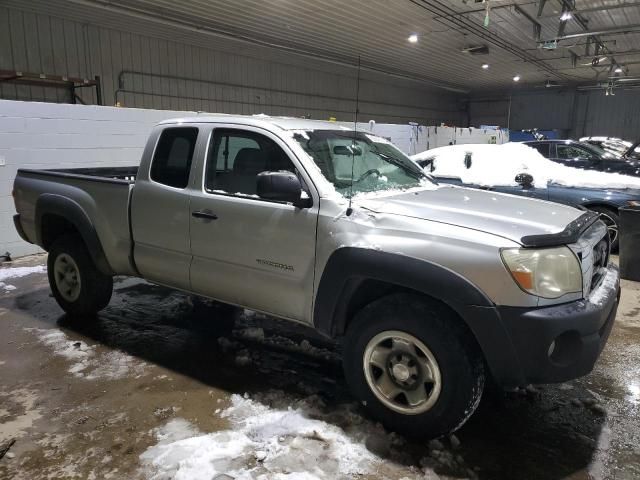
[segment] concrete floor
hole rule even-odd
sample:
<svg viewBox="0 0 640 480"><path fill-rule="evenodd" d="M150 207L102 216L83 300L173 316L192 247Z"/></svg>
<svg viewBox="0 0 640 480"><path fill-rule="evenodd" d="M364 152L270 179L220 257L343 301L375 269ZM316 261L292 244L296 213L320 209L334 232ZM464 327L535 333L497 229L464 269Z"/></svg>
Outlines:
<svg viewBox="0 0 640 480"><path fill-rule="evenodd" d="M337 346L309 336L309 331L249 312L239 312L235 331L229 338L217 339L185 295L133 279L118 279L111 304L94 322L74 322L65 317L49 293L46 274L34 267L44 264L45 257L35 255L1 267L21 269L30 275L4 279L0 286L0 445L13 438L15 442L0 462L0 479L91 478L266 478L321 478L640 479L640 284L623 282L622 304L608 344L592 374L561 385L533 387L513 393L487 395L471 420L451 440L415 444L386 431L365 417L344 386Z"/></svg>

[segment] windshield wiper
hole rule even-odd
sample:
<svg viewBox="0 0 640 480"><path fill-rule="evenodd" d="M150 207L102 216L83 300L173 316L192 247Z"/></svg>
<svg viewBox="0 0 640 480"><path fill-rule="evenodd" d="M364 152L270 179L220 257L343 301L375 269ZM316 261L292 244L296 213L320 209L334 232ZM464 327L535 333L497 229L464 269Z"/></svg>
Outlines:
<svg viewBox="0 0 640 480"><path fill-rule="evenodd" d="M377 155L386 161L400 167L404 170L412 173L416 175L425 177L427 176L422 170L416 171L412 169L408 166L403 161L384 153L378 151L370 150L373 153Z"/></svg>

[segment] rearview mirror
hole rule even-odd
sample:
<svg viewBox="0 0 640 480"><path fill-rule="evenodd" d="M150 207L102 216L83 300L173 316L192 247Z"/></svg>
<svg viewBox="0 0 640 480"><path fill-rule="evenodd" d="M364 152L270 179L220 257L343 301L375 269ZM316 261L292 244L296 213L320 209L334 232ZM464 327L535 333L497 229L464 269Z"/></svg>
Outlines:
<svg viewBox="0 0 640 480"><path fill-rule="evenodd" d="M333 149L333 154L336 155L358 156L362 155L362 149L357 145L349 145L351 146L343 145L336 145Z"/></svg>
<svg viewBox="0 0 640 480"><path fill-rule="evenodd" d="M523 187L531 187L533 184L534 180L533 176L527 173L521 173L515 176L515 182Z"/></svg>
<svg viewBox="0 0 640 480"><path fill-rule="evenodd" d="M273 171L271 172L262 172L257 175L257 193L259 197L268 200L287 202L293 203L297 208L304 208L312 206L310 197L302 198L302 186L298 177L293 173L286 171Z"/></svg>

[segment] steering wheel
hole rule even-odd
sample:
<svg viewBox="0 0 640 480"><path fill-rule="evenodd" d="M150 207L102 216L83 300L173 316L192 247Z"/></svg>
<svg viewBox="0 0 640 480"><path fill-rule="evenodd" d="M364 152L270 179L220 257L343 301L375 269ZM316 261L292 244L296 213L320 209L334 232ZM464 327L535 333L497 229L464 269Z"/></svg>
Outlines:
<svg viewBox="0 0 640 480"><path fill-rule="evenodd" d="M364 180L366 178L374 173L379 177L381 176L381 174L379 170L374 168L375 169L371 169L363 173L356 181L356 182L360 182Z"/></svg>

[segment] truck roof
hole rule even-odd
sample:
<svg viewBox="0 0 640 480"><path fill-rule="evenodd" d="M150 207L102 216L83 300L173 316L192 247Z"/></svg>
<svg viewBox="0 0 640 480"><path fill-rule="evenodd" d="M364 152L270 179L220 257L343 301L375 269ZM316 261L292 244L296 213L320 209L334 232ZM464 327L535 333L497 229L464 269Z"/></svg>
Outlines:
<svg viewBox="0 0 640 480"><path fill-rule="evenodd" d="M282 130L343 130L341 129L353 130L353 128L346 127L344 122L313 120L301 118L289 117L270 116L262 114L258 115L206 114L202 114L197 116L170 119L160 122L158 125L184 123L236 123L244 125L249 125L265 127L276 127Z"/></svg>

